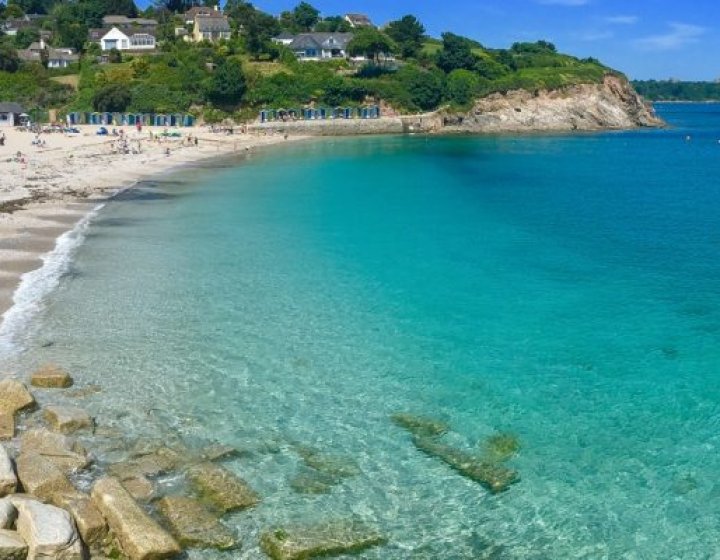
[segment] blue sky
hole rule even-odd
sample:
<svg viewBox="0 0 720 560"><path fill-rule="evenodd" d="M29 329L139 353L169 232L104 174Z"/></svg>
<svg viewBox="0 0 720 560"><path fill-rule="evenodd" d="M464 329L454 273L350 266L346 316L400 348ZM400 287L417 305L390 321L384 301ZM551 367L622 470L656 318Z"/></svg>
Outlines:
<svg viewBox="0 0 720 560"><path fill-rule="evenodd" d="M490 47L508 47L513 41L544 39L554 42L561 51L582 57L593 56L637 79L657 79L714 80L720 78L720 0L422 0L310 0L325 16L353 12L367 13L377 25L411 12L419 17L431 35L438 36L443 31L450 30L473 38ZM300 0L256 0L254 4L265 11L276 13L294 7Z"/></svg>

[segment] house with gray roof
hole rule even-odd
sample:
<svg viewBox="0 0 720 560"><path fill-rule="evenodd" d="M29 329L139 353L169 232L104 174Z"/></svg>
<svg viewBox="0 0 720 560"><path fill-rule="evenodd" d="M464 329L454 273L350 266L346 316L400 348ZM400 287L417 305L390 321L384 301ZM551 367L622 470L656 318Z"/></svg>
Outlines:
<svg viewBox="0 0 720 560"><path fill-rule="evenodd" d="M121 30L132 29L138 30L139 29L150 32L154 32L158 24L157 20L142 18L129 18L123 15L107 15L103 17L103 27L108 28L116 27Z"/></svg>
<svg viewBox="0 0 720 560"><path fill-rule="evenodd" d="M346 14L344 17L345 21L349 23L352 28L374 27L373 23L367 15L354 13L355 14Z"/></svg>
<svg viewBox="0 0 720 560"><path fill-rule="evenodd" d="M193 42L197 42L208 41L213 43L222 40L230 40L232 31L227 17L219 13L211 15L200 15L196 16L193 31L191 37Z"/></svg>
<svg viewBox="0 0 720 560"><path fill-rule="evenodd" d="M9 102L0 102L0 127L11 127L19 125L21 116L24 112L23 107L17 103Z"/></svg>
<svg viewBox="0 0 720 560"><path fill-rule="evenodd" d="M31 43L27 49L17 51L20 59L26 62L30 62L45 63L48 68L66 68L79 61L79 55L71 48L52 48L47 45L42 38L40 41Z"/></svg>
<svg viewBox="0 0 720 560"><path fill-rule="evenodd" d="M314 61L344 58L348 58L347 47L353 37L353 33L331 33L327 32L323 33L305 33L294 36L291 42L287 43L280 37L276 38L276 42L284 42L299 60L310 60Z"/></svg>

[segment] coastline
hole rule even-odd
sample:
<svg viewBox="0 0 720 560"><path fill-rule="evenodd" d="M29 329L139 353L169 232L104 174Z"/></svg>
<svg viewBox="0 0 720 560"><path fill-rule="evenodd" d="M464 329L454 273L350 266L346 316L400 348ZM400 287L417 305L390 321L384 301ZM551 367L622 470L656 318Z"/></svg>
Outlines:
<svg viewBox="0 0 720 560"><path fill-rule="evenodd" d="M180 169L185 166L242 153L258 148L302 140L305 136L285 136L267 133L229 134L197 128L181 129L182 138L156 138L165 130L159 127L147 127L140 133L133 131L124 135L135 153L118 153L117 146L118 137L95 135L96 126L83 126L79 135L69 136L58 133L40 135L47 145L43 148L32 146L34 134L14 129L5 131L5 143L0 150L0 326L14 305L14 298L24 276L43 267L45 257L54 251L61 237L71 231L99 206L119 193L142 182ZM193 141L186 141L189 134Z"/></svg>

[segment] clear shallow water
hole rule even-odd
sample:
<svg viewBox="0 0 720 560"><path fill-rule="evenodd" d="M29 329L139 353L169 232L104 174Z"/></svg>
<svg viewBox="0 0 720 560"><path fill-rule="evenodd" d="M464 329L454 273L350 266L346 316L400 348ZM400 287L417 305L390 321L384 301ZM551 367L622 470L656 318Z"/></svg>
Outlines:
<svg viewBox="0 0 720 560"><path fill-rule="evenodd" d="M677 127L666 131L523 138L376 138L329 140L256 155L242 165L185 172L179 179L146 186L107 205L93 222L68 271L36 319L14 334L16 352L6 352L0 365L23 370L48 359L67 366L84 382L102 384L104 391L84 402L100 421L136 435L179 433L189 444L213 439L251 451L231 465L264 496L260 507L228 518L244 537L244 548L230 557L259 558L256 532L280 522L358 515L381 526L391 542L362 558L713 559L720 535L720 378L720 181L720 107L667 105L660 110ZM415 450L408 436L387 419L396 410L435 415L452 423L447 442L469 451L498 430L519 434L523 450L511 463L523 480L497 497ZM300 469L297 444L352 458L362 472L322 496L299 495L288 484Z"/></svg>

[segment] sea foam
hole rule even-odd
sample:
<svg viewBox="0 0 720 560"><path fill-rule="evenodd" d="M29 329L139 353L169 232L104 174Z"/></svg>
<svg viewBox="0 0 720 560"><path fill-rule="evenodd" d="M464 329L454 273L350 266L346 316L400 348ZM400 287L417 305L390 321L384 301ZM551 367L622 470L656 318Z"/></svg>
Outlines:
<svg viewBox="0 0 720 560"><path fill-rule="evenodd" d="M43 264L38 268L22 275L20 283L13 296L13 306L5 312L0 323L0 354L18 353L23 350L22 339L30 327L32 319L42 310L48 296L58 287L63 276L69 272L74 255L85 239L87 230L98 213L106 204L102 203L98 205L80 219L72 229L59 236L53 249L41 257Z"/></svg>

